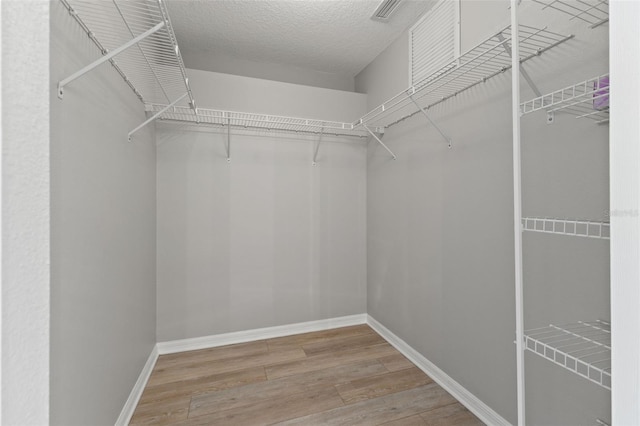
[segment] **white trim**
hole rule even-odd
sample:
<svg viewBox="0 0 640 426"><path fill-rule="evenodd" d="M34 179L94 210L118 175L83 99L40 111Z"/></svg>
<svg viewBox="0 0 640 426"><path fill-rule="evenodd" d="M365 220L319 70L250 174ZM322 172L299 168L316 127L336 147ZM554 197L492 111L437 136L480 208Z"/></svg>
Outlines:
<svg viewBox="0 0 640 426"><path fill-rule="evenodd" d="M612 425L640 425L640 338L640 261L640 147L639 103L640 87L637 76L640 71L640 46L638 42L637 22L640 17L640 3L631 1L611 1L610 6L610 68L611 81L610 100L610 163L611 283L612 379Z"/></svg>
<svg viewBox="0 0 640 426"><path fill-rule="evenodd" d="M161 342L157 343L158 353L161 355L180 352L203 349L227 345L254 341L297 334L324 330L367 323L367 314L358 314L354 315L285 325L229 333L177 340Z"/></svg>
<svg viewBox="0 0 640 426"><path fill-rule="evenodd" d="M134 413L136 407L138 403L158 358L158 348L156 344L152 350L147 361L144 366L127 400L124 405L122 410L115 424L117 426L123 426L128 425Z"/></svg>
<svg viewBox="0 0 640 426"><path fill-rule="evenodd" d="M511 72L512 82L512 144L513 174L514 256L514 262L515 318L516 358L516 383L518 422L519 426L525 426L526 420L525 362L524 353L525 349L524 342L524 305L522 219L521 134L520 93L520 76L521 72ZM518 0L511 0L511 26L512 30L511 57L513 70L520 69L520 61Z"/></svg>
<svg viewBox="0 0 640 426"><path fill-rule="evenodd" d="M2 266L3 262L2 249L4 238L3 239L2 217L4 192L2 190L3 187L2 182L2 164L4 160L2 153L4 152L3 147L2 116L0 113L0 422L2 418L2 408L3 404L2 391L2 359L2 349L4 342L2 339L2 296L3 290L2 275ZM0 83L2 80L2 55L0 51ZM2 97L0 92L0 111L2 111ZM0 5L0 24L2 21L2 8ZM0 46L2 46L2 32L0 29Z"/></svg>
<svg viewBox="0 0 640 426"><path fill-rule="evenodd" d="M460 384L453 379L435 365L397 336L368 314L367 317L367 324L372 328L407 358L418 367L486 424L494 426L510 426L509 422L484 403Z"/></svg>

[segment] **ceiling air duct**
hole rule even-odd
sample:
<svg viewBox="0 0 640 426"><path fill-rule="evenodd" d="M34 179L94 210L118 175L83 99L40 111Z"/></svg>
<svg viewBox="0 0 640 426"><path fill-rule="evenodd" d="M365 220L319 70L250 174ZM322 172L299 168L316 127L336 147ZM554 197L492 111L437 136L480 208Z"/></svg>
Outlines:
<svg viewBox="0 0 640 426"><path fill-rule="evenodd" d="M383 0L376 9L371 18L371 19L376 21L387 22L392 14L394 13L400 4L404 0Z"/></svg>

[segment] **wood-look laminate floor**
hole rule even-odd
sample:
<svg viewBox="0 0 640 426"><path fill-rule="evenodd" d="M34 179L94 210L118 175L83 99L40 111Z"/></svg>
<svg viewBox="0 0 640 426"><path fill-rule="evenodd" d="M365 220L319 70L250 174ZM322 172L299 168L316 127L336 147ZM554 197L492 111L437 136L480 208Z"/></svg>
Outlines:
<svg viewBox="0 0 640 426"><path fill-rule="evenodd" d="M131 425L163 424L182 425L264 425L275 424L298 425L386 425L390 426L435 425L483 425L478 419L420 370L405 358L367 325L360 325L196 351L160 356L132 418Z"/></svg>

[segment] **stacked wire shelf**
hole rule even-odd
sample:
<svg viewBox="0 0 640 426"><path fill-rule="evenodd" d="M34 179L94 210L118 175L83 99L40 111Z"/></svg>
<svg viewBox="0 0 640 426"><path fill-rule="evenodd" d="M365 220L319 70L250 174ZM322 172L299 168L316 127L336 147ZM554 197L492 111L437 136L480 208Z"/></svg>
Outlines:
<svg viewBox="0 0 640 426"><path fill-rule="evenodd" d="M84 0L60 0L65 7L96 46L103 56L119 51L117 55L108 59L111 64L143 103L171 103L195 106L184 65L165 5L161 0L116 0L106 1ZM59 87L59 96L62 97L62 89L66 81Z"/></svg>
<svg viewBox="0 0 640 426"><path fill-rule="evenodd" d="M227 111L202 108L198 108L196 112L192 108L178 106L170 108L161 113L159 119L174 122L179 122L223 127L228 126L241 129L316 134L356 137L366 137L362 129L356 129L352 123L280 116L242 112ZM167 106L159 104L147 104L147 111L157 113L163 110Z"/></svg>
<svg viewBox="0 0 640 426"><path fill-rule="evenodd" d="M592 322L580 322L559 326L552 324L546 327L526 330L524 337L525 349L538 355L607 389L611 390L611 337L610 324L603 321L596 321Z"/></svg>
<svg viewBox="0 0 640 426"><path fill-rule="evenodd" d="M532 0L537 3L541 4L546 8L550 8L562 12L571 16L570 20L578 20L586 22L592 29L609 21L609 0Z"/></svg>
<svg viewBox="0 0 640 426"><path fill-rule="evenodd" d="M610 239L610 224L607 222L564 219L543 218L531 217L524 217L522 220L523 231L564 235L588 238L603 239Z"/></svg>
<svg viewBox="0 0 640 426"><path fill-rule="evenodd" d="M354 124L375 128L379 131L398 123L420 112L420 108L428 109L496 76L511 68L511 44L513 35L511 26L507 26L484 41L406 90L393 97L366 114ZM572 38L572 36L559 34L543 28L519 25L520 63L523 63Z"/></svg>
<svg viewBox="0 0 640 426"><path fill-rule="evenodd" d="M572 114L577 118L586 118L594 120L597 124L609 122L609 74L601 75L584 81L524 102L520 105L522 114L527 114L544 109L548 113L565 112Z"/></svg>

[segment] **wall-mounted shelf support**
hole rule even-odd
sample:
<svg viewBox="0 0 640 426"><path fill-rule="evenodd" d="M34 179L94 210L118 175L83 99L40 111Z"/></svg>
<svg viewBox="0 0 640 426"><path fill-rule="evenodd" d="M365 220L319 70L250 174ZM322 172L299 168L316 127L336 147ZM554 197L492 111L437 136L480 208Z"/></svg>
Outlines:
<svg viewBox="0 0 640 426"><path fill-rule="evenodd" d="M514 265L515 303L516 361L517 423L520 426L526 426L526 419L524 359L524 306L523 297L524 293L523 278L523 238L520 221L522 217L522 187L521 164L521 139L520 116L518 108L520 101L520 72L512 72L512 125L513 191L514 237ZM519 58L522 52L521 37L521 28L518 22L518 8L519 4L517 0L510 0L512 37L511 44L511 54L506 55L510 60L511 68L519 67L522 62ZM506 41L499 41L502 45ZM525 33L527 37L531 33ZM530 53L535 54L535 50Z"/></svg>
<svg viewBox="0 0 640 426"><path fill-rule="evenodd" d="M323 134L324 134L324 128L322 128L317 142L316 145L314 154L313 159L312 165L315 166L319 149Z"/></svg>
<svg viewBox="0 0 640 426"><path fill-rule="evenodd" d="M184 94L172 102L168 105L167 105L161 110L150 117L134 129L128 133L128 140L130 141L133 134L148 124L156 119L161 115L167 110L171 108L180 101L186 97L189 93L184 93Z"/></svg>
<svg viewBox="0 0 640 426"><path fill-rule="evenodd" d="M426 118L429 122L438 132L444 139L447 143L449 148L453 147L452 146L452 141L429 116L425 110L425 109L420 106L413 97L413 93L409 95L409 98L422 113ZM415 88L412 88L414 92L415 92Z"/></svg>
<svg viewBox="0 0 640 426"><path fill-rule="evenodd" d="M227 118L227 143L225 148L226 148L227 159L227 163L231 163L230 152L231 151L230 138L231 125L229 117Z"/></svg>
<svg viewBox="0 0 640 426"><path fill-rule="evenodd" d="M103 56L70 76L60 81L59 82L57 88L57 94L60 99L62 99L64 94L64 87L68 84L92 70L105 62L110 60L117 55L129 48L137 44L146 38L160 30L165 26L165 22L160 22L155 26L129 41L120 47L109 52L106 50L103 51Z"/></svg>
<svg viewBox="0 0 640 426"><path fill-rule="evenodd" d="M521 75L536 95L537 96L541 96L542 94L533 80L528 73L523 67L522 63L519 64L519 70ZM507 43L502 43L503 48L510 57L512 56L512 52L511 48ZM506 40L501 32L497 35L497 39L503 42Z"/></svg>
<svg viewBox="0 0 640 426"><path fill-rule="evenodd" d="M396 160L396 157L394 153L382 142L380 138L365 125L363 124L364 129L383 147L390 153L393 158L393 160Z"/></svg>

